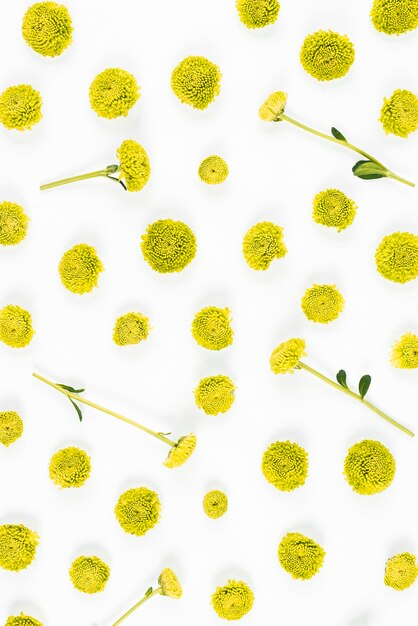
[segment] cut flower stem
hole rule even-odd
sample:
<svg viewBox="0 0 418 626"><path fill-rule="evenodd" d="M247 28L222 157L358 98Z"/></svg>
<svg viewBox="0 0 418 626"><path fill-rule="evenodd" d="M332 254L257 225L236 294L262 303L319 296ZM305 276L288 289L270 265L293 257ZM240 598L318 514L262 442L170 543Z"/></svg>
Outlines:
<svg viewBox="0 0 418 626"><path fill-rule="evenodd" d="M40 187L41 191L64 185L83 180L99 177L105 177L118 183L119 183L126 189L125 185L120 179L116 178L111 175L119 171L121 167L118 165L110 165L103 169L59 180L42 185Z"/></svg>
<svg viewBox="0 0 418 626"><path fill-rule="evenodd" d="M128 617L138 608L148 600L152 597L158 594L162 594L162 589L163 588L159 587L149 593L144 595L142 599L134 605L123 615L115 622L114 622L112 626L117 626L120 624Z"/></svg>

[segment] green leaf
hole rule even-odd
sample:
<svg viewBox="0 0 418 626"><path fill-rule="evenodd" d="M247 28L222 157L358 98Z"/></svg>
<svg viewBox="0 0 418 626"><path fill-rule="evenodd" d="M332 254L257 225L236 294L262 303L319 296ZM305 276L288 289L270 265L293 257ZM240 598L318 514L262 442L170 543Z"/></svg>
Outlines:
<svg viewBox="0 0 418 626"><path fill-rule="evenodd" d="M153 587L149 587L145 593L145 597L148 597L153 591Z"/></svg>
<svg viewBox="0 0 418 626"><path fill-rule="evenodd" d="M382 178L387 176L387 170L383 167L369 160L360 160L353 166L352 170L354 175L362 179L367 180Z"/></svg>
<svg viewBox="0 0 418 626"><path fill-rule="evenodd" d="M337 129L334 127L332 127L331 130L333 136L337 139L341 141L346 141L346 139L344 135Z"/></svg>
<svg viewBox="0 0 418 626"><path fill-rule="evenodd" d="M120 166L116 164L113 164L106 167L106 175L115 173L116 172L120 169Z"/></svg>
<svg viewBox="0 0 418 626"><path fill-rule="evenodd" d="M69 399L71 403L74 407L78 415L80 422L82 421L83 417L82 412L78 405L69 397L68 399Z"/></svg>
<svg viewBox="0 0 418 626"><path fill-rule="evenodd" d="M343 370L339 370L339 371L336 376L336 378L339 384L343 387L347 389L348 389L348 386L346 380L346 372Z"/></svg>
<svg viewBox="0 0 418 626"><path fill-rule="evenodd" d="M158 434L164 436L168 436L172 434L171 432L163 433L165 432L158 432Z"/></svg>
<svg viewBox="0 0 418 626"><path fill-rule="evenodd" d="M81 393L85 391L85 389L76 389L70 386L69 386L62 384L57 383L59 387L60 387L72 393L77 393L75 394Z"/></svg>
<svg viewBox="0 0 418 626"><path fill-rule="evenodd" d="M371 383L371 376L369 375L366 375L362 376L359 382L359 392L362 399L366 396L367 393Z"/></svg>

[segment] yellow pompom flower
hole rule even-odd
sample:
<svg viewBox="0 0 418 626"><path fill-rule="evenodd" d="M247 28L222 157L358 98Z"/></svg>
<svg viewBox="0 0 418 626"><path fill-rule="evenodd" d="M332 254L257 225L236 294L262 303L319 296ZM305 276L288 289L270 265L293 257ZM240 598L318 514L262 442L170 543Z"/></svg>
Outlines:
<svg viewBox="0 0 418 626"><path fill-rule="evenodd" d="M110 567L97 556L80 556L74 560L69 570L70 578L75 588L83 593L92 594L103 591L110 576Z"/></svg>
<svg viewBox="0 0 418 626"><path fill-rule="evenodd" d="M278 374L293 373L294 369L298 367L299 362L302 357L306 355L305 348L306 347L305 340L298 338L292 338L280 344L272 353L270 359L270 366L274 374Z"/></svg>
<svg viewBox="0 0 418 626"><path fill-rule="evenodd" d="M196 448L197 440L196 436L192 433L180 438L171 448L164 463L167 468L174 468L183 465L191 456Z"/></svg>
<svg viewBox="0 0 418 626"><path fill-rule="evenodd" d="M42 109L42 101L40 93L31 86L24 84L7 88L0 96L0 122L8 129L13 129L21 131L30 129L41 120L42 116L41 107Z"/></svg>
<svg viewBox="0 0 418 626"><path fill-rule="evenodd" d="M24 428L22 419L16 411L7 411L5 412L0 412L0 443L7 447L12 444L22 436Z"/></svg>
<svg viewBox="0 0 418 626"><path fill-rule="evenodd" d="M398 35L415 29L418 25L418 0L374 0L371 12L371 17L374 27L379 31L390 35L394 34Z"/></svg>
<svg viewBox="0 0 418 626"><path fill-rule="evenodd" d="M90 86L89 93L90 103L93 110L101 117L109 119L114 119L121 116L127 116L129 111L135 104L140 97L140 91L135 77L130 73L125 70L118 68L108 68L96 76Z"/></svg>
<svg viewBox="0 0 418 626"><path fill-rule="evenodd" d="M345 477L352 489L361 495L373 495L381 492L388 488L394 479L396 468L396 463L391 453L383 444L378 441L370 440L364 440L353 445L348 451L344 464L344 471Z"/></svg>
<svg viewBox="0 0 418 626"><path fill-rule="evenodd" d="M211 604L219 617L228 620L238 620L245 616L252 608L254 601L254 595L251 589L245 582L241 581L229 580L225 586L221 587L217 587L211 598Z"/></svg>
<svg viewBox="0 0 418 626"><path fill-rule="evenodd" d="M302 447L295 443L288 441L278 441L271 444L264 453L262 459L262 471L267 481L273 485L279 490L287 492L304 485L308 472L308 454Z"/></svg>
<svg viewBox="0 0 418 626"><path fill-rule="evenodd" d="M29 219L20 205L6 201L0 202L0 245L7 246L12 246L20 243L26 236L28 227Z"/></svg>
<svg viewBox="0 0 418 626"><path fill-rule="evenodd" d="M115 514L118 521L125 532L138 536L143 536L159 522L160 514L161 504L157 493L145 487L129 489L120 496L115 508Z"/></svg>
<svg viewBox="0 0 418 626"><path fill-rule="evenodd" d="M306 36L300 52L300 60L302 65L306 72L315 78L320 81L328 81L343 77L349 70L354 61L355 56L354 47L352 43L348 37L335 32L321 30Z"/></svg>
<svg viewBox="0 0 418 626"><path fill-rule="evenodd" d="M175 599L181 599L183 592L181 584L178 578L171 568L164 568L159 576L158 581L159 586L161 595Z"/></svg>
<svg viewBox="0 0 418 626"><path fill-rule="evenodd" d="M221 350L233 344L233 331L231 327L230 312L228 308L222 308L210 306L203 309L196 314L192 323L192 334L197 343L203 347L212 350Z"/></svg>
<svg viewBox="0 0 418 626"><path fill-rule="evenodd" d="M394 134L400 137L406 138L410 134L414 132L418 129L418 98L413 92L406 90L396 89L389 99L384 98L384 103L381 110L381 114L379 120L382 124L385 133L390 134Z"/></svg>
<svg viewBox="0 0 418 626"><path fill-rule="evenodd" d="M117 153L120 163L120 178L124 179L128 191L132 192L141 190L147 183L150 177L151 170L150 163L147 153L143 147L137 142L133 140L125 140L118 149Z"/></svg>
<svg viewBox="0 0 418 626"><path fill-rule="evenodd" d="M314 284L311 288L307 289L302 299L301 304L302 309L306 317L311 321L326 324L338 318L344 307L345 302L343 297L340 292L336 289L335 285L322 285Z"/></svg>
<svg viewBox="0 0 418 626"><path fill-rule="evenodd" d="M113 331L113 341L119 346L124 346L138 344L147 338L150 330L149 319L140 313L134 312L130 312L117 318Z"/></svg>
<svg viewBox="0 0 418 626"><path fill-rule="evenodd" d="M76 447L67 447L56 452L51 458L49 466L49 475L52 481L58 486L64 488L69 488L73 487L78 488L85 484L90 475L91 467L90 458L85 451Z"/></svg>
<svg viewBox="0 0 418 626"><path fill-rule="evenodd" d="M325 556L325 552L321 546L312 539L298 532L289 533L283 537L279 545L278 552L278 556L280 564L294 579L308 580L318 573L323 564Z"/></svg>
<svg viewBox="0 0 418 626"><path fill-rule="evenodd" d="M408 232L395 232L383 238L376 251L375 256L376 264L378 272L386 279L399 283L405 283L414 279L418 276L418 236Z"/></svg>
<svg viewBox="0 0 418 626"><path fill-rule="evenodd" d="M82 294L90 292L97 286L100 273L105 269L96 252L95 248L86 244L77 244L64 253L59 264L59 272L62 283L66 289L76 294Z"/></svg>
<svg viewBox="0 0 418 626"><path fill-rule="evenodd" d="M213 155L204 159L199 166L198 174L201 180L206 183L212 185L216 185L224 182L228 176L229 170L227 164L221 156Z"/></svg>
<svg viewBox="0 0 418 626"><path fill-rule="evenodd" d="M416 580L418 576L418 566L415 555L405 552L392 557L387 561L385 569L384 582L387 586L391 587L396 590L401 591L410 587Z"/></svg>
<svg viewBox="0 0 418 626"><path fill-rule="evenodd" d="M280 4L277 0L236 0L236 5L241 22L249 29L262 28L275 23L279 14Z"/></svg>
<svg viewBox="0 0 418 626"><path fill-rule="evenodd" d="M35 557L39 539L37 533L22 525L17 525L7 524L5 525L0 525L0 567L7 570L14 571L20 571L27 568L31 564Z"/></svg>
<svg viewBox="0 0 418 626"><path fill-rule="evenodd" d="M202 110L208 107L210 104L220 92L220 86L221 74L218 66L204 57L200 56L188 56L180 62L172 72L171 83L172 90L180 101L193 107Z"/></svg>
<svg viewBox="0 0 418 626"><path fill-rule="evenodd" d="M394 367L405 369L413 369L418 368L418 336L412 333L404 333L399 340L394 343L391 354L391 362Z"/></svg>
<svg viewBox="0 0 418 626"><path fill-rule="evenodd" d="M232 380L228 376L220 375L208 377L201 379L197 387L194 391L195 398L197 407L204 410L207 415L215 415L227 412L231 407L235 399L234 391L235 387Z"/></svg>
<svg viewBox="0 0 418 626"><path fill-rule="evenodd" d="M31 616L25 615L21 612L20 616L9 616L6 622L5 626L44 626L41 622Z"/></svg>
<svg viewBox="0 0 418 626"><path fill-rule="evenodd" d="M357 206L354 201L349 198L341 191L337 189L328 189L318 193L314 198L313 203L313 218L316 223L329 227L335 227L339 232L352 224L356 214Z"/></svg>
<svg viewBox="0 0 418 626"><path fill-rule="evenodd" d="M274 122L279 121L280 115L284 113L287 101L287 93L281 91L277 91L269 95L262 105L259 110L259 117L264 121L272 121Z"/></svg>
<svg viewBox="0 0 418 626"><path fill-rule="evenodd" d="M242 249L245 260L250 267L255 270L267 270L274 259L278 259L283 257L287 254L287 249L283 241L283 229L271 222L267 221L258 223L250 228L244 236Z"/></svg>
<svg viewBox="0 0 418 626"><path fill-rule="evenodd" d="M180 221L174 221L170 219L161 219L149 225L144 235L142 235L141 247L144 258L148 263L152 269L160 273L169 273L182 271L194 258L196 254L196 238L193 232L188 225Z"/></svg>
<svg viewBox="0 0 418 626"><path fill-rule="evenodd" d="M228 499L225 493L219 490L212 490L205 495L203 501L203 509L207 516L213 519L217 519L223 516L227 512L228 506Z"/></svg>
<svg viewBox="0 0 418 626"><path fill-rule="evenodd" d="M24 16L22 26L22 34L27 44L36 52L44 56L54 57L59 55L72 43L72 35L73 29L71 17L68 10L64 5L60 5L55 2L48 1L46 2L38 2L29 7Z"/></svg>
<svg viewBox="0 0 418 626"><path fill-rule="evenodd" d="M29 345L35 332L32 326L32 319L31 315L27 310L23 309L16 305L7 305L0 310L0 341L13 348L22 348Z"/></svg>

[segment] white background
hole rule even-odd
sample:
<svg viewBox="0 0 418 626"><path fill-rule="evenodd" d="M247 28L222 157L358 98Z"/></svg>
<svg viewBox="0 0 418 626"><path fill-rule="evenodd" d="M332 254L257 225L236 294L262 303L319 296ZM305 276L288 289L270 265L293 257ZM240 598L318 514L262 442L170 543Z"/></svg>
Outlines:
<svg viewBox="0 0 418 626"><path fill-rule="evenodd" d="M417 92L418 31L396 38L376 33L369 19L370 0L283 1L277 24L260 32L249 31L240 23L232 0L144 1L66 0L75 25L73 46L58 59L44 59L27 47L19 31L28 1L5 2L0 23L0 90L23 81L41 90L44 119L33 131L19 134L0 128L0 197L23 205L32 220L27 238L18 248L0 250L0 307L13 302L32 312L36 334L29 348L15 351L0 344L1 371L0 410L18 410L25 423L24 437L12 447L0 449L0 523L26 523L42 537L35 563L22 573L0 572L0 622L23 609L49 626L110 626L156 579L163 566L173 567L183 582L184 598L177 602L159 596L140 609L126 624L211 626L220 623L209 602L215 587L234 577L248 582L256 594L254 607L243 622L249 626L277 624L301 626L389 626L416 623L418 612L417 585L401 594L383 585L385 559L404 550L418 553L417 444L357 404L303 372L277 378L269 371L269 354L279 342L295 335L307 339L308 363L332 377L343 366L353 386L364 372L374 376L368 398L411 427L417 429L417 372L396 370L389 363L390 344L405 331L417 332L417 283L398 285L382 279L375 269L374 252L383 236L399 229L418 233L417 191L391 180L363 182L350 174L356 156L285 124L263 124L258 118L258 107L271 90L289 91L288 114L326 131L333 125L404 177L418 179L417 134L405 140L384 134L378 119L383 97L402 87ZM87 397L176 436L196 431L199 445L191 461L176 471L162 466L167 450L163 444L103 414L87 409L81 425L67 399L31 378L33 368L62 383L87 386ZM158 275L144 262L139 248L140 236L153 220L169 217L187 222L197 234L198 252L193 263L179 275ZM152 163L151 181L141 193L131 194L101 178L40 194L39 183L113 164L117 147L128 137L145 145ZM377 438L390 448L398 464L393 486L380 495L365 498L352 492L341 474L347 448L363 438ZM299 49L305 35L321 28L347 33L355 44L356 60L347 77L329 84L316 83L299 65ZM220 97L203 113L181 104L169 89L172 68L188 54L205 55L220 66L223 76ZM113 121L98 118L88 105L88 86L97 73L110 66L125 68L137 77L143 95L127 117ZM265 481L260 469L261 454L272 441L290 438L309 451L309 477L303 489L281 494ZM122 532L112 511L123 490L143 484L158 491L162 502L162 522L141 539ZM74 296L61 286L56 266L65 250L82 241L95 246L106 268L92 295ZM277 546L283 534L298 530L316 539L327 551L324 569L309 582L295 581L278 565ZM266 218L283 226L288 254L263 273L249 269L241 254L242 237L249 227ZM228 306L233 313L234 345L216 354L198 347L189 332L193 314L206 305ZM92 456L92 477L81 490L58 490L48 479L49 457L67 444L81 446ZM311 217L313 195L327 187L339 187L360 205L353 226L341 233L316 225ZM315 281L336 284L346 299L346 309L337 321L325 327L306 321L299 306L302 295ZM211 418L196 408L192 391L201 377L221 373L230 375L238 387L234 407L226 414ZM80 554L98 554L112 567L111 579L103 593L90 597L73 590L67 573L72 560ZM115 317L134 309L148 315L154 329L145 343L121 350L111 342ZM213 188L201 183L196 173L201 159L213 153L222 155L231 167L227 183ZM217 522L204 517L200 500L210 488L223 488L229 496L229 512Z"/></svg>

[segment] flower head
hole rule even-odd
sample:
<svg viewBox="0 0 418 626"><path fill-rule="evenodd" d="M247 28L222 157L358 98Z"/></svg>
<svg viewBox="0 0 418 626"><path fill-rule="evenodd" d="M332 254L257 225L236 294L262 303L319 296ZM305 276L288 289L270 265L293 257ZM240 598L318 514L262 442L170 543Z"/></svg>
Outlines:
<svg viewBox="0 0 418 626"><path fill-rule="evenodd" d="M289 533L283 537L279 545L278 552L279 561L282 567L296 579L300 579L307 580L313 577L319 570L322 567L325 556L325 552L321 546L312 539L300 533Z"/></svg>
<svg viewBox="0 0 418 626"><path fill-rule="evenodd" d="M383 444L378 441L370 440L364 440L352 446L348 451L344 464L344 473L347 481L354 491L362 495L373 495L383 491L389 487L392 482L395 475L396 465L395 461L391 453Z"/></svg>
<svg viewBox="0 0 418 626"><path fill-rule="evenodd" d="M227 512L228 506L228 499L225 493L219 490L212 490L205 495L203 501L203 509L207 516L213 519L217 519L223 516Z"/></svg>
<svg viewBox="0 0 418 626"><path fill-rule="evenodd" d="M108 68L96 76L90 86L89 95L91 107L99 116L109 119L113 119L122 116L127 116L128 112L134 105L140 97L139 87L134 76L125 70L117 68Z"/></svg>
<svg viewBox="0 0 418 626"><path fill-rule="evenodd" d="M394 367L405 369L411 369L418 368L418 336L412 333L404 333L399 340L394 343L391 353L391 361Z"/></svg>
<svg viewBox="0 0 418 626"><path fill-rule="evenodd" d="M374 0L371 12L371 17L374 27L379 31L390 35L394 34L398 35L414 29L418 26L418 0Z"/></svg>
<svg viewBox="0 0 418 626"><path fill-rule="evenodd" d="M0 203L0 245L6 246L10 246L18 244L25 238L27 232L29 219L20 205L11 202L5 201Z"/></svg>
<svg viewBox="0 0 418 626"><path fill-rule="evenodd" d="M128 490L121 495L115 507L115 514L118 521L125 532L138 536L143 536L158 523L160 516L161 504L157 493L145 487L133 488Z"/></svg>
<svg viewBox="0 0 418 626"><path fill-rule="evenodd" d="M42 119L42 115L41 111L42 103L41 94L30 85L21 84L16 86L8 87L0 96L0 122L8 129L15 129L20 131L29 130Z"/></svg>
<svg viewBox="0 0 418 626"><path fill-rule="evenodd" d="M231 621L240 619L250 611L253 605L254 599L254 594L248 585L242 581L229 580L225 586L217 588L213 594L211 599L211 603L218 616Z"/></svg>
<svg viewBox="0 0 418 626"><path fill-rule="evenodd" d="M269 95L259 110L259 116L262 120L267 121L278 121L281 114L284 113L287 101L287 93L281 91L277 91Z"/></svg>
<svg viewBox="0 0 418 626"><path fill-rule="evenodd" d="M404 138L418 129L418 98L412 91L396 89L389 99L384 98L384 102L379 120L382 124L384 130L387 134L391 133Z"/></svg>
<svg viewBox="0 0 418 626"><path fill-rule="evenodd" d="M35 557L39 539L37 533L22 525L5 524L0 526L0 567L7 570L14 571L19 571L25 569L31 564Z"/></svg>
<svg viewBox="0 0 418 626"><path fill-rule="evenodd" d="M55 2L48 1L46 2L38 2L29 7L24 16L22 26L22 34L27 44L36 52L44 56L54 57L59 55L72 43L72 35L73 29L71 17L66 7Z"/></svg>
<svg viewBox="0 0 418 626"><path fill-rule="evenodd" d="M228 165L221 156L213 155L204 159L199 166L198 174L201 180L206 183L212 185L216 185L225 181L229 172Z"/></svg>
<svg viewBox="0 0 418 626"><path fill-rule="evenodd" d="M9 616L6 622L5 626L43 626L43 624L36 619L30 616L25 615L21 612L20 616Z"/></svg>
<svg viewBox="0 0 418 626"><path fill-rule="evenodd" d="M287 249L283 241L283 228L265 220L251 227L244 236L242 249L245 260L252 269L257 270L264 270L268 269L273 260L284 257L287 253Z"/></svg>
<svg viewBox="0 0 418 626"><path fill-rule="evenodd" d="M120 163L121 179L125 180L126 186L128 191L133 192L140 191L147 183L150 177L151 170L150 163L147 153L143 147L137 142L133 140L125 140L118 149L117 153Z"/></svg>
<svg viewBox="0 0 418 626"><path fill-rule="evenodd" d="M16 305L8 305L0 310L0 341L13 348L22 348L29 345L35 332L32 326L32 318L30 313Z"/></svg>
<svg viewBox="0 0 418 626"><path fill-rule="evenodd" d="M7 447L12 444L21 437L24 429L22 420L17 412L13 411L8 411L4 412L0 412L0 443Z"/></svg>
<svg viewBox="0 0 418 626"><path fill-rule="evenodd" d="M308 472L308 454L302 447L295 443L288 441L278 441L271 444L264 453L262 459L262 470L264 475L267 480L278 489L282 491L291 491L303 485L304 485Z"/></svg>
<svg viewBox="0 0 418 626"><path fill-rule="evenodd" d="M307 318L312 321L326 324L336 319L343 310L345 302L343 297L340 292L336 289L335 285L322 285L314 284L311 288L307 289L302 299L301 303L302 309Z"/></svg>
<svg viewBox="0 0 418 626"><path fill-rule="evenodd" d="M262 28L274 23L277 19L280 8L280 3L276 0L236 0L236 4L241 22L249 29Z"/></svg>
<svg viewBox="0 0 418 626"><path fill-rule="evenodd" d="M418 236L408 232L395 232L383 238L376 251L375 256L377 269L382 276L389 280L400 283L405 283L418 277Z"/></svg>
<svg viewBox="0 0 418 626"><path fill-rule="evenodd" d="M142 237L141 247L144 258L155 271L162 273L180 272L194 259L196 252L196 238L193 232L188 225L180 221L174 221L170 219L159 220L149 225L146 232Z"/></svg>
<svg viewBox="0 0 418 626"><path fill-rule="evenodd" d="M394 556L389 559L386 564L384 580L385 584L397 590L401 591L410 587L416 580L418 576L418 566L415 555L406 552Z"/></svg>
<svg viewBox="0 0 418 626"><path fill-rule="evenodd" d="M221 74L218 66L202 56L188 56L173 70L171 80L171 86L173 91L180 101L193 107L202 110L208 107L210 104L220 92L220 84Z"/></svg>
<svg viewBox="0 0 418 626"><path fill-rule="evenodd" d="M232 345L233 339L233 331L230 324L230 312L228 308L221 309L221 308L210 306L203 309L196 314L192 323L192 334L197 343L201 346L211 350L220 350Z"/></svg>
<svg viewBox="0 0 418 626"><path fill-rule="evenodd" d="M184 464L190 457L193 453L196 447L197 441L196 436L192 433L188 434L188 435L181 437L175 445L171 449L164 463L167 468L173 468L178 467Z"/></svg>
<svg viewBox="0 0 418 626"><path fill-rule="evenodd" d="M74 294L82 294L90 292L98 285L99 274L103 271L104 267L94 247L84 244L78 244L65 252L59 264L59 272L63 286Z"/></svg>
<svg viewBox="0 0 418 626"><path fill-rule="evenodd" d="M113 341L119 346L124 346L138 344L147 338L150 330L149 319L140 313L134 312L130 312L117 318L113 331Z"/></svg>
<svg viewBox="0 0 418 626"><path fill-rule="evenodd" d="M354 60L355 55L354 50L354 46L348 37L335 32L321 30L307 36L304 41L300 53L300 60L304 70L319 81L327 81L343 77L349 70Z"/></svg>
<svg viewBox="0 0 418 626"><path fill-rule="evenodd" d="M69 570L69 574L74 587L80 591L88 594L92 594L103 591L110 576L110 567L97 556L80 556L74 560Z"/></svg>
<svg viewBox="0 0 418 626"><path fill-rule="evenodd" d="M161 589L161 594L165 596L170 597L174 599L180 599L183 593L181 584L178 578L174 572L169 568L164 568L161 573L158 579L158 583Z"/></svg>
<svg viewBox="0 0 418 626"><path fill-rule="evenodd" d="M91 469L90 458L85 451L75 447L67 447L56 452L51 458L49 466L49 474L52 481L61 488L80 487L89 479Z"/></svg>
<svg viewBox="0 0 418 626"><path fill-rule="evenodd" d="M327 189L319 193L314 197L313 204L313 218L315 222L328 227L335 227L339 232L352 224L356 214L357 206L354 201L347 197L342 191L335 189Z"/></svg>
<svg viewBox="0 0 418 626"><path fill-rule="evenodd" d="M296 368L302 356L306 355L305 348L305 340L298 338L292 338L280 344L272 353L270 359L270 367L275 374L284 374L289 372L293 373L294 368Z"/></svg>
<svg viewBox="0 0 418 626"><path fill-rule="evenodd" d="M211 415L215 415L227 412L231 407L235 399L234 391L235 387L232 380L228 376L220 375L202 378L194 392L197 407L203 409L206 414Z"/></svg>

